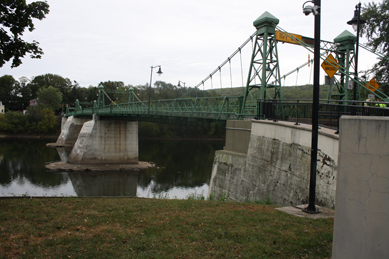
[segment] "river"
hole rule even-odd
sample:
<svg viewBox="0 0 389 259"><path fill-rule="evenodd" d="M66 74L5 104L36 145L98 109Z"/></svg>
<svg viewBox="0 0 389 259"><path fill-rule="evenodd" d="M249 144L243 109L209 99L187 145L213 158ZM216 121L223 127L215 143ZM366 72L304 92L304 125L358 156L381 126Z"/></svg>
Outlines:
<svg viewBox="0 0 389 259"><path fill-rule="evenodd" d="M173 198L184 199L194 194L207 196L215 150L223 149L224 141L188 140L151 140L139 139L139 160L155 163L156 168L135 172L53 172L46 169L44 164L61 160L57 149L46 147L46 143L56 140L28 139L11 138L13 139L0 139L0 196L56 196L60 197L77 196L131 196L155 198Z"/></svg>

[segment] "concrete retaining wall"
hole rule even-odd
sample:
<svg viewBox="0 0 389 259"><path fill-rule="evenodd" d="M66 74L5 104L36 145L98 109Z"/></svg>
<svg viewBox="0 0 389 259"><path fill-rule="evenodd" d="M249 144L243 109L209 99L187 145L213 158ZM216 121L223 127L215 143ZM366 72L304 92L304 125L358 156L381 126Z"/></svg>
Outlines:
<svg viewBox="0 0 389 259"><path fill-rule="evenodd" d="M84 124L78 136L78 138L68 159L68 163L77 164L106 164L113 163L121 164L138 163L138 122L113 120L101 120L95 119L84 123Z"/></svg>
<svg viewBox="0 0 389 259"><path fill-rule="evenodd" d="M225 142L224 150L246 154L247 152L250 139L251 131L251 126L252 122L250 121L227 121L226 128L226 144Z"/></svg>
<svg viewBox="0 0 389 259"><path fill-rule="evenodd" d="M356 259L363 258L388 258L389 254L389 151L389 119L382 117L357 117L345 116L340 120L340 139L339 150L340 156L336 195L336 203L333 250L332 259L352 258Z"/></svg>
<svg viewBox="0 0 389 259"><path fill-rule="evenodd" d="M232 152L225 150L216 152L215 156L209 193L216 197L228 194L230 199L238 201L250 201L271 199L274 204L286 205L307 203L309 187L311 131L308 127L296 126L291 123L281 123L266 121L253 121L247 154ZM336 171L338 160L338 137L322 129L319 135L319 145L317 169L317 204L323 206L331 208L335 207Z"/></svg>

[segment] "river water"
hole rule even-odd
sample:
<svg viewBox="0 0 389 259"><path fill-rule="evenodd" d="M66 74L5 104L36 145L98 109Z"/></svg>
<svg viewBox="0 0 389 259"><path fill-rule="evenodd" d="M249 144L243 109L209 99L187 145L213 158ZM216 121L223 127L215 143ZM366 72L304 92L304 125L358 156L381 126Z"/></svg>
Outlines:
<svg viewBox="0 0 389 259"><path fill-rule="evenodd" d="M224 141L176 140L145 140L139 139L139 160L155 163L156 168L137 172L53 172L46 169L44 164L61 160L57 149L46 147L46 143L55 142L55 140L27 139L0 139L0 196L127 196L169 198L176 198L183 199L194 194L207 196L215 150L223 149Z"/></svg>

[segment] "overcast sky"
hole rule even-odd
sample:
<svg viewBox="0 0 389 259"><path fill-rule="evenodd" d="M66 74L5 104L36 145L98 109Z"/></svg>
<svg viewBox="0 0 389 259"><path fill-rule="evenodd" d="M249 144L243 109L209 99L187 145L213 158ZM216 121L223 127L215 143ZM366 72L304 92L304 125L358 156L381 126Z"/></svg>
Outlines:
<svg viewBox="0 0 389 259"><path fill-rule="evenodd" d="M159 77L153 72L153 84L157 79L176 85L180 79L188 86L195 86L214 70L225 60L254 32L253 22L267 10L280 20L279 26L289 32L314 38L314 16L305 16L302 12L302 6L305 1L287 0L270 1L266 0L198 0L194 1L164 0L48 0L50 12L43 21L34 20L36 28L32 33L26 32L23 38L27 41L37 40L44 52L42 59L33 59L26 57L22 60L23 64L16 68L11 69L8 62L0 70L0 75L10 74L16 79L24 76L31 77L48 73L56 74L77 81L82 87L96 86L103 81L122 81L127 85L139 85L149 83L150 79L151 66L162 65L163 76ZM322 0L321 39L331 41L345 30L354 31L346 22L352 18L357 1L345 0ZM285 74L307 61L309 52L301 47L288 44L278 44L281 75ZM313 83L311 68L306 67L297 74L289 76L282 84L289 85ZM240 58L238 54L231 63L232 79L233 87L242 85ZM375 56L360 48L360 71L370 67L377 61ZM242 52L243 75L246 79L251 53L251 43ZM231 87L230 67L226 66L222 71L223 78L222 87ZM219 78L212 85L218 89ZM321 80L325 72L321 69Z"/></svg>

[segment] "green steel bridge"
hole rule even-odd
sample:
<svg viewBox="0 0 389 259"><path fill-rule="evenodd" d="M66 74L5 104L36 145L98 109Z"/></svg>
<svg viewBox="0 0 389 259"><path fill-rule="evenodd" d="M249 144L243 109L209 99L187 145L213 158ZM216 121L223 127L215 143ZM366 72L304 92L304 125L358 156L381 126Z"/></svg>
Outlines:
<svg viewBox="0 0 389 259"><path fill-rule="evenodd" d="M223 124L228 120L238 120L254 118L265 118L263 111L262 103L256 100L274 100L283 101L281 80L309 63L314 62L311 60L291 72L281 76L279 66L277 43L282 42L299 45L313 53L313 39L287 32L278 26L279 20L266 11L253 24L257 29L241 46L218 67L194 88L198 88L210 79L226 65L230 64L231 60L251 41L252 45L252 52L249 70L244 91L240 96L194 97L185 96L176 99L162 100L140 101L133 88L123 91L107 90L100 84L98 98L93 103L85 106L77 100L74 107L67 107L64 117L75 116L89 116L96 115L104 117L114 117L125 120L175 123L197 121L208 121ZM321 59L326 63L327 67L333 67L335 82L330 88L328 95L328 100L347 101L352 100L352 90L348 89L348 85L355 81L357 85L357 100L360 100L362 88L379 99L389 103L389 97L360 78L355 78L354 68L356 36L345 30L332 42L321 40ZM364 45L359 45L363 48L382 58L388 58L381 54L374 52ZM328 60L330 54L335 57L335 61ZM112 95L121 96L114 101Z"/></svg>

